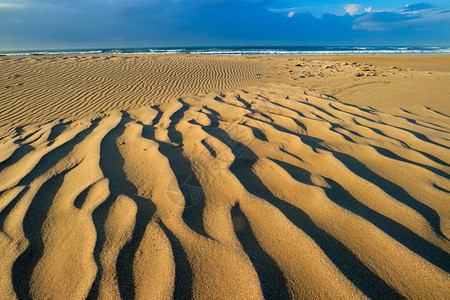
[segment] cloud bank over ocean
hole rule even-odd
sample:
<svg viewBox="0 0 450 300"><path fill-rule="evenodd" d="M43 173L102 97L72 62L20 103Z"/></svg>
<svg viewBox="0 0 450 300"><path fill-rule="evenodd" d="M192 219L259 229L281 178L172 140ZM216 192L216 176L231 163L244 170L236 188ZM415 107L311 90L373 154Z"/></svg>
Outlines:
<svg viewBox="0 0 450 300"><path fill-rule="evenodd" d="M343 4L336 1L316 1L313 7L305 1L305 6L298 6L304 1L207 0L156 0L150 1L136 0L128 1L114 0L76 1L32 0L0 1L0 48L11 49L53 47L99 47L174 46L221 45L404 45L450 45L450 6L446 6L444 1L436 1L432 3L408 3L404 1L364 1Z"/></svg>

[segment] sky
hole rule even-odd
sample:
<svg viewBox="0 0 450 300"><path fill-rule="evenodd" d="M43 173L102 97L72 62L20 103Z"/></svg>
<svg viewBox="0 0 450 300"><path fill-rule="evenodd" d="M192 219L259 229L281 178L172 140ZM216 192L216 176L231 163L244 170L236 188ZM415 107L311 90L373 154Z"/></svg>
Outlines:
<svg viewBox="0 0 450 300"><path fill-rule="evenodd" d="M86 48L164 47L215 46L397 46L450 46L450 0L436 0L429 2L415 2L396 0L365 0L350 2L335 0L298 1L288 0L0 0L0 50Z"/></svg>

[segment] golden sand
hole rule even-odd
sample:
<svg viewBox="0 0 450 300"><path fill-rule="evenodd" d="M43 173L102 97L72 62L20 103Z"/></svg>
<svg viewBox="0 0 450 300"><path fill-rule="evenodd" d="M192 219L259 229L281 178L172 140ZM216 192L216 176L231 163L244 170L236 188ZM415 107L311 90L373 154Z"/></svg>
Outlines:
<svg viewBox="0 0 450 300"><path fill-rule="evenodd" d="M396 299L444 299L450 296L450 56L293 57L225 57L186 55L75 55L61 56L0 57L0 299L131 299L286 299Z"/></svg>

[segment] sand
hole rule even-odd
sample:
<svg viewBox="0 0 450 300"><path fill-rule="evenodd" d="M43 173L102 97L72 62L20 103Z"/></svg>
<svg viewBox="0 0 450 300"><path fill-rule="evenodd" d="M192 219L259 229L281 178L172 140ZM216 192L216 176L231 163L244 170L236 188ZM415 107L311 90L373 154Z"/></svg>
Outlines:
<svg viewBox="0 0 450 300"><path fill-rule="evenodd" d="M450 56L264 57L227 57L192 55L74 55L60 56L0 57L0 280L0 299L189 299L368 299L447 299L450 293Z"/></svg>

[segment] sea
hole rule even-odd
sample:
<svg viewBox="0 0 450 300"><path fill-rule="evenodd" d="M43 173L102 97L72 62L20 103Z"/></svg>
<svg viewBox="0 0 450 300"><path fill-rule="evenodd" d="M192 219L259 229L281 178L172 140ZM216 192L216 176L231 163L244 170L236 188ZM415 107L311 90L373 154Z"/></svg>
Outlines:
<svg viewBox="0 0 450 300"><path fill-rule="evenodd" d="M57 55L80 54L178 54L197 54L220 55L369 55L424 54L450 54L450 47L446 46L426 47L404 46L382 46L376 47L372 46L344 47L330 46L326 47L322 46L312 47L296 47L290 46L288 47L167 47L119 48L68 49L38 50L28 50L0 51L0 55L13 56L36 55Z"/></svg>

